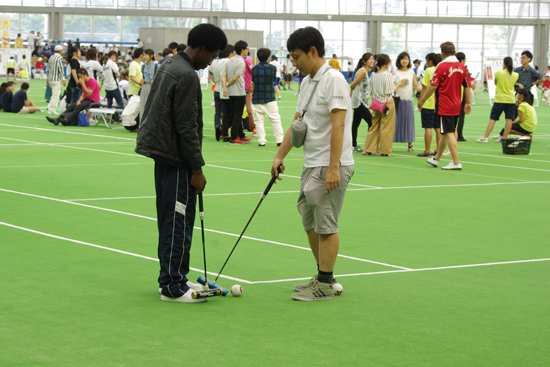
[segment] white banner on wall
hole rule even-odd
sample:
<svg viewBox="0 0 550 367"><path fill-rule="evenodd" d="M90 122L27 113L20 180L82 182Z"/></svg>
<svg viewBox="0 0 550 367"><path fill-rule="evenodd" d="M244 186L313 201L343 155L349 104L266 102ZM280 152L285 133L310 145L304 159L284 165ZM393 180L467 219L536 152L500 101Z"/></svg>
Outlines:
<svg viewBox="0 0 550 367"><path fill-rule="evenodd" d="M7 61L13 56L16 62L16 73L19 73L18 67L23 55L25 55L27 60L31 61L31 50L26 48L22 49L14 49L0 48L0 75L5 76L7 73Z"/></svg>
<svg viewBox="0 0 550 367"><path fill-rule="evenodd" d="M494 78L494 75L496 71L503 70L503 63L504 57L500 56L483 56L483 65L482 69L483 73L482 78L487 81L487 85L489 93L489 104L492 105L496 94L496 86ZM512 57L514 69L522 66L519 55ZM538 106L538 98L537 87L533 86L531 89L531 93L533 94L535 101L535 105Z"/></svg>

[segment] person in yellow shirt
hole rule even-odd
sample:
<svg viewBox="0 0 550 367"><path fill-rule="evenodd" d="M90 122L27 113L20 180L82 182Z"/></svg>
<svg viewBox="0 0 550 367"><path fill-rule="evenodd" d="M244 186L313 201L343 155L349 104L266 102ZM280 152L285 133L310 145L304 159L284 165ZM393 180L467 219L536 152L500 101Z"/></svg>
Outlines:
<svg viewBox="0 0 550 367"><path fill-rule="evenodd" d="M504 111L506 121L506 125L503 133L494 141L500 142L502 138L506 138L510 132L516 109L516 101L514 91L514 86L519 78L519 74L513 71L513 61L511 57L505 57L503 61L503 70L495 72L495 83L497 88L494 103L491 111L490 120L486 130L485 134L482 138L475 140L479 143L488 143L488 138L494 127L496 120L497 122Z"/></svg>
<svg viewBox="0 0 550 367"><path fill-rule="evenodd" d="M337 55L335 54L333 54L333 58L328 62L329 66L333 67L332 68L341 72L340 64L338 60L337 59Z"/></svg>
<svg viewBox="0 0 550 367"><path fill-rule="evenodd" d="M518 120L514 121L510 130L510 134L529 136L536 130L538 120L536 112L533 106L533 101L534 97L531 93L529 89L525 88L517 90L518 106ZM500 134L504 137L504 128Z"/></svg>
<svg viewBox="0 0 550 367"><path fill-rule="evenodd" d="M22 49L23 47L23 40L20 33L19 35L18 33L16 40L15 38L15 43L14 48L18 49Z"/></svg>
<svg viewBox="0 0 550 367"><path fill-rule="evenodd" d="M436 130L436 140L438 144L440 140L440 131L438 122L435 113L435 96L433 93L426 101L422 107L421 112L421 118L422 128L425 129L425 134L424 138L425 142L425 150L417 155L419 157L426 157L430 156L431 144L433 136L432 129ZM441 57L437 54L431 53L426 56L426 69L424 72L424 76L422 80L422 90L420 96L424 94L430 86L430 81L435 71L437 66L441 60Z"/></svg>

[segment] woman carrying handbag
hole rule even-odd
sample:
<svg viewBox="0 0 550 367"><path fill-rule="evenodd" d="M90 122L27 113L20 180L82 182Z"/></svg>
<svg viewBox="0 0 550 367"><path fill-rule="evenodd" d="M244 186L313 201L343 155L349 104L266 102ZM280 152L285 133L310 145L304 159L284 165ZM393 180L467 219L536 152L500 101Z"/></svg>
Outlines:
<svg viewBox="0 0 550 367"><path fill-rule="evenodd" d="M407 82L406 78L396 83L394 81L393 75L387 70L391 63L389 56L385 54L379 54L377 58L373 74L371 76L371 93L373 100L369 108L373 111L372 127L369 130L366 140L363 155L371 155L376 154L379 146L380 156L390 156L392 153L392 145L395 132L395 105L392 96L396 89L402 87Z"/></svg>

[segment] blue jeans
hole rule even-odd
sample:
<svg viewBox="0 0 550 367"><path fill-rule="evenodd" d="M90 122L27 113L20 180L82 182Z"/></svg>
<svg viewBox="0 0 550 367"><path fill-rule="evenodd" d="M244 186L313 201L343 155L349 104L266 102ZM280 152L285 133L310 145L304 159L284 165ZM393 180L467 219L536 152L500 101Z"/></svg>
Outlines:
<svg viewBox="0 0 550 367"><path fill-rule="evenodd" d="M124 107L124 103L119 89L117 87L117 89L109 91L110 90L106 90L107 104L107 108L111 108L113 103L113 99L114 97L116 101L119 109L123 109Z"/></svg>
<svg viewBox="0 0 550 367"><path fill-rule="evenodd" d="M71 99L70 104L77 103L81 95L81 89L76 87L70 87L71 89Z"/></svg>

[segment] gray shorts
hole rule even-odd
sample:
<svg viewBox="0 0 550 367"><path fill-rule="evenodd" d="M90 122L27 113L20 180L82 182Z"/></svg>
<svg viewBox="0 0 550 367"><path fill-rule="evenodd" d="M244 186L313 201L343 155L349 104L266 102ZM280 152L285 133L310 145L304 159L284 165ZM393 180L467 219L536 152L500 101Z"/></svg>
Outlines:
<svg viewBox="0 0 550 367"><path fill-rule="evenodd" d="M342 207L347 186L354 172L354 166L342 166L339 168L340 174L340 186L336 189L328 193L326 187L326 176L328 169L327 165L322 167L303 168L301 179L301 187L297 205L299 211L302 217L304 230L314 229L317 234L333 234L338 233L338 220Z"/></svg>

